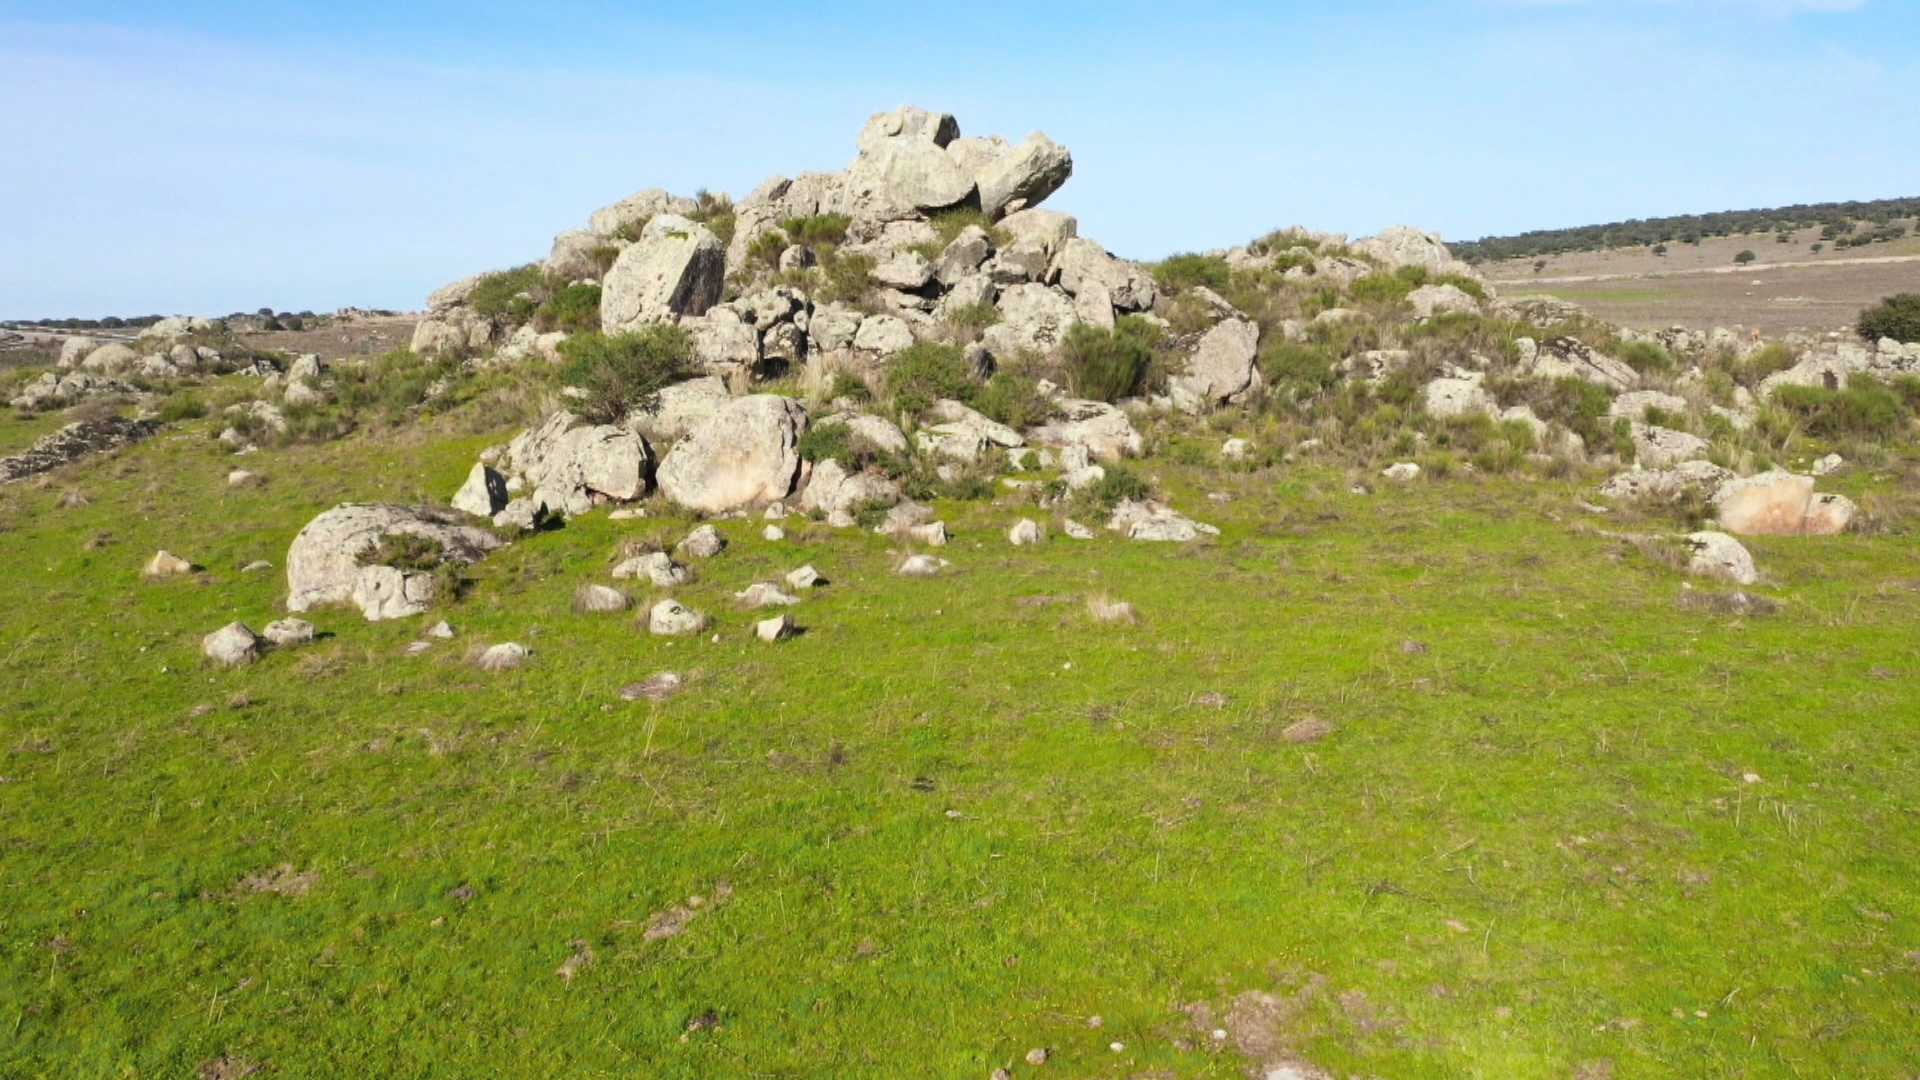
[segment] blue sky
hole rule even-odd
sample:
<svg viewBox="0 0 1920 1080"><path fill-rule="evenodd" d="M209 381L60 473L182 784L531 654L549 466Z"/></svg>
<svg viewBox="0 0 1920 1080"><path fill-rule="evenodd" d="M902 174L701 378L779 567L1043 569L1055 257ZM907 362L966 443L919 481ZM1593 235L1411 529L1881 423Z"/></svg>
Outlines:
<svg viewBox="0 0 1920 1080"><path fill-rule="evenodd" d="M428 289L476 270L528 262L596 207L647 186L745 192L767 175L844 166L865 116L907 101L955 113L967 134L1046 132L1073 150L1077 175L1049 204L1079 215L1082 233L1136 259L1228 245L1289 222L1359 234L1404 221L1460 238L1625 218L1804 202L1920 195L1920 4L1912 0L1416 0L1312 4L1152 3L953 4L563 3L53 3L0 1L0 318L419 305Z"/></svg>

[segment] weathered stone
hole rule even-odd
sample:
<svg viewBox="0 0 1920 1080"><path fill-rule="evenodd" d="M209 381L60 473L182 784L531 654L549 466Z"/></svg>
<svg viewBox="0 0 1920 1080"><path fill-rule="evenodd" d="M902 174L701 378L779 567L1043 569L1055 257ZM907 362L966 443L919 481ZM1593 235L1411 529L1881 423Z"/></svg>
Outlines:
<svg viewBox="0 0 1920 1080"><path fill-rule="evenodd" d="M722 513L749 506L781 500L792 491L801 466L796 445L808 422L804 408L792 399L771 395L754 395L730 401L670 452L660 464L657 474L661 489L674 503L706 513Z"/></svg>
<svg viewBox="0 0 1920 1080"><path fill-rule="evenodd" d="M996 302L1003 321L987 328L983 334L983 342L995 357L1012 357L1021 352L1048 353L1064 341L1068 331L1078 318L1073 301L1063 293L1039 284L1020 282L1003 288Z"/></svg>
<svg viewBox="0 0 1920 1080"><path fill-rule="evenodd" d="M1814 494L1812 478L1775 470L1753 476L1729 481L1720 486L1713 498L1721 528L1735 535L1800 535L1805 531L1807 518Z"/></svg>
<svg viewBox="0 0 1920 1080"><path fill-rule="evenodd" d="M1660 427L1635 423L1631 430L1639 464L1645 468L1660 469L1685 461L1701 459L1711 448L1705 440L1690 434Z"/></svg>
<svg viewBox="0 0 1920 1080"><path fill-rule="evenodd" d="M638 241L620 253L602 285L602 327L606 333L616 333L685 315L702 316L720 297L726 270L725 247L702 225L674 215L661 215L649 222Z"/></svg>
<svg viewBox="0 0 1920 1080"><path fill-rule="evenodd" d="M975 192L975 182L944 149L958 136L958 126L950 115L932 113L908 105L873 117L858 136L859 155L842 174L845 203L855 216L875 220L890 220L957 205Z"/></svg>
<svg viewBox="0 0 1920 1080"><path fill-rule="evenodd" d="M474 662L481 671L498 672L516 669L524 665L532 653L523 646L509 642L494 645L484 650Z"/></svg>
<svg viewBox="0 0 1920 1080"><path fill-rule="evenodd" d="M516 437L508 446L505 463L550 511L573 516L589 511L602 500L631 501L647 495L653 455L645 440L631 430L613 425L588 425L564 410Z"/></svg>
<svg viewBox="0 0 1920 1080"><path fill-rule="evenodd" d="M945 560L924 554L914 554L905 559L896 570L897 575L911 577L933 577L949 563Z"/></svg>
<svg viewBox="0 0 1920 1080"><path fill-rule="evenodd" d="M637 410L629 415L626 422L627 426L663 444L683 438L709 419L731 400L725 384L719 376L707 376L670 385L660 390L655 408L650 411Z"/></svg>
<svg viewBox="0 0 1920 1080"><path fill-rule="evenodd" d="M672 599L666 599L657 603L650 609L648 621L649 632L658 635L675 636L698 632L705 628L707 622L703 616Z"/></svg>
<svg viewBox="0 0 1920 1080"><path fill-rule="evenodd" d="M1144 442L1125 413L1115 406L1102 402L1062 398L1055 402L1057 416L1028 433L1034 442L1057 447L1083 445L1098 459L1110 462L1129 456L1138 456L1142 451Z"/></svg>
<svg viewBox="0 0 1920 1080"><path fill-rule="evenodd" d="M275 621L267 625L263 635L266 640L278 647L293 647L311 643L315 638L315 627L311 622L296 618L288 618Z"/></svg>
<svg viewBox="0 0 1920 1080"><path fill-rule="evenodd" d="M1425 411L1431 416L1442 419L1480 414L1498 415L1498 404L1494 397L1482 387L1480 377L1476 375L1468 378L1438 378L1429 383L1424 390Z"/></svg>
<svg viewBox="0 0 1920 1080"><path fill-rule="evenodd" d="M979 268L994 251L989 233L975 224L963 229L946 247L934 265L935 276L942 283L950 287L962 280L975 275Z"/></svg>
<svg viewBox="0 0 1920 1080"><path fill-rule="evenodd" d="M1437 233L1426 233L1409 226L1399 225L1385 228L1376 236L1354 241L1347 246L1357 255L1366 255L1382 260L1390 270L1405 266L1419 266L1435 277L1451 274L1473 275L1471 266L1455 259L1441 241Z"/></svg>
<svg viewBox="0 0 1920 1080"><path fill-rule="evenodd" d="M1521 355L1520 367L1526 373L1542 378L1576 377L1615 391L1625 391L1634 388L1639 382L1639 375L1624 362L1600 354L1575 338L1561 337L1537 345L1529 338L1518 339Z"/></svg>
<svg viewBox="0 0 1920 1080"><path fill-rule="evenodd" d="M682 215L693 212L698 206L693 200L675 197L661 189L646 189L594 212L589 218L589 229L603 238L612 238L633 226L662 215Z"/></svg>
<svg viewBox="0 0 1920 1080"><path fill-rule="evenodd" d="M453 498L451 504L454 509L472 515L490 519L504 508L509 500L505 477L483 463L475 463L468 478Z"/></svg>
<svg viewBox="0 0 1920 1080"><path fill-rule="evenodd" d="M883 285L898 289L911 291L923 288L933 279L934 269L925 257L916 252L907 251L896 253L878 264L873 271L873 277Z"/></svg>
<svg viewBox="0 0 1920 1080"><path fill-rule="evenodd" d="M785 580L790 587L797 589L807 589L815 587L821 580L820 574L810 565L805 565L785 575Z"/></svg>
<svg viewBox="0 0 1920 1080"><path fill-rule="evenodd" d="M676 550L687 557L705 559L717 556L726 546L726 541L712 524L697 526L681 541Z"/></svg>
<svg viewBox="0 0 1920 1080"><path fill-rule="evenodd" d="M1037 522L1029 519L1021 519L1012 526L1007 534L1009 542L1014 546L1026 546L1040 543L1042 536L1042 531Z"/></svg>
<svg viewBox="0 0 1920 1080"><path fill-rule="evenodd" d="M814 426L844 425L850 435L883 452L892 453L906 452L909 444L907 438L898 426L882 417L864 414L835 414L816 421Z"/></svg>
<svg viewBox="0 0 1920 1080"><path fill-rule="evenodd" d="M1129 539L1150 542L1185 542L1195 540L1202 533L1217 534L1217 529L1193 521L1162 504L1154 501L1136 502L1130 500L1121 502L1113 511L1107 524L1109 530L1121 533Z"/></svg>
<svg viewBox="0 0 1920 1080"><path fill-rule="evenodd" d="M803 511L810 512L817 510L829 515L842 512L852 513L861 506L874 505L890 507L899 501L900 493L898 483L883 474L868 472L849 474L837 460L827 459L815 465L800 504Z"/></svg>
<svg viewBox="0 0 1920 1080"><path fill-rule="evenodd" d="M1061 187L1072 175L1072 160L1069 152L1040 132L1034 132L1020 143L995 158L973 173L981 209L989 215L998 218L1009 212L1036 206Z"/></svg>
<svg viewBox="0 0 1920 1080"><path fill-rule="evenodd" d="M1751 555L1736 539L1724 533L1713 531L1701 531L1689 535L1685 539L1691 553L1687 570L1691 575L1721 578L1739 584L1753 584L1758 577Z"/></svg>
<svg viewBox="0 0 1920 1080"><path fill-rule="evenodd" d="M1457 313L1476 314L1480 311L1479 303L1472 295L1452 284L1420 286L1409 293L1408 300L1418 317L1423 319L1430 318L1437 314Z"/></svg>
<svg viewBox="0 0 1920 1080"><path fill-rule="evenodd" d="M426 571L403 571L387 566L362 566L361 561L385 539L412 536L435 543L444 559L471 563L500 546L501 541L489 531L468 525L455 511L436 507L381 504L343 504L316 517L297 535L288 552L287 569L289 589L288 610L298 613L329 604L357 603L370 620L423 612L432 596L432 574Z"/></svg>
<svg viewBox="0 0 1920 1080"><path fill-rule="evenodd" d="M569 283L598 278L601 271L595 260L595 251L607 244L607 240L593 231L574 229L563 232L556 236L545 264L547 272Z"/></svg>
<svg viewBox="0 0 1920 1080"><path fill-rule="evenodd" d="M798 626L792 614L784 613L772 618L755 623L756 638L764 642L772 643L784 640L795 635L798 631Z"/></svg>
<svg viewBox="0 0 1920 1080"><path fill-rule="evenodd" d="M1113 256L1097 243L1085 239L1073 238L1065 241L1054 263L1059 272L1059 284L1065 291L1077 297L1091 287L1101 288L1112 307L1121 311L1142 311L1151 309L1159 293L1150 272L1141 265Z"/></svg>
<svg viewBox="0 0 1920 1080"><path fill-rule="evenodd" d="M260 639L243 623L233 622L203 637L202 651L207 658L222 666L233 667L252 663L260 657Z"/></svg>
<svg viewBox="0 0 1920 1080"><path fill-rule="evenodd" d="M756 582L743 591L734 594L734 598L750 609L771 606L790 606L800 603L799 597L781 592L777 587L765 582Z"/></svg>
<svg viewBox="0 0 1920 1080"><path fill-rule="evenodd" d="M1621 393L1610 404L1607 416L1616 418L1623 417L1633 421L1645 421L1648 409L1655 409L1673 416L1683 416L1688 410L1688 404L1685 399L1661 391L1641 390Z"/></svg>
<svg viewBox="0 0 1920 1080"><path fill-rule="evenodd" d="M1398 481L1410 481L1418 477L1421 471L1418 464L1407 462L1393 464L1384 470L1381 475L1388 479Z"/></svg>
<svg viewBox="0 0 1920 1080"><path fill-rule="evenodd" d="M627 610L633 602L625 593L607 586L596 584L584 584L575 591L572 605L573 611L578 614L596 614L620 612Z"/></svg>
<svg viewBox="0 0 1920 1080"><path fill-rule="evenodd" d="M851 343L854 348L881 357L885 357L909 347L914 343L914 336L908 324L898 317L889 315L878 315L868 317L862 321Z"/></svg>
<svg viewBox="0 0 1920 1080"><path fill-rule="evenodd" d="M143 567L143 576L149 578L165 578L190 573L193 568L191 562L164 550L160 550Z"/></svg>
<svg viewBox="0 0 1920 1080"><path fill-rule="evenodd" d="M1667 469L1655 471L1635 470L1612 477L1599 489L1600 496L1611 499L1672 501L1691 491L1711 500L1721 486L1735 478L1731 471L1706 461L1684 461Z"/></svg>
<svg viewBox="0 0 1920 1080"><path fill-rule="evenodd" d="M675 562L671 556L664 552L654 552L629 558L618 565L612 572L612 577L618 580L646 578L655 587L666 588L677 587L690 581L692 575L686 567Z"/></svg>
<svg viewBox="0 0 1920 1080"><path fill-rule="evenodd" d="M1222 321L1204 334L1183 375L1172 381L1175 404L1190 407L1221 404L1245 392L1253 385L1259 334L1257 323L1236 318Z"/></svg>

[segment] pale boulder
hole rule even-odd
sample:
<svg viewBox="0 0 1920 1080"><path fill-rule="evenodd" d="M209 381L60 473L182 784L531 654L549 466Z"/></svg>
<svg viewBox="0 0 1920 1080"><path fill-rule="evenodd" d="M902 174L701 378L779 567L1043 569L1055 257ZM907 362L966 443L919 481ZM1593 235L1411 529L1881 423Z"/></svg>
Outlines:
<svg viewBox="0 0 1920 1080"><path fill-rule="evenodd" d="M490 519L504 509L509 499L504 476L484 463L475 463L468 477L451 501L453 508L467 514Z"/></svg>
<svg viewBox="0 0 1920 1080"><path fill-rule="evenodd" d="M639 240L621 252L602 284L602 328L608 334L638 329L649 323L705 314L721 295L726 269L725 246L703 225L672 214L654 217L643 229Z"/></svg>
<svg viewBox="0 0 1920 1080"><path fill-rule="evenodd" d="M649 610L648 627L650 633L665 636L676 636L700 632L707 624L703 616L673 599L666 599L657 603Z"/></svg>
<svg viewBox="0 0 1920 1080"><path fill-rule="evenodd" d="M1697 576L1715 577L1743 585L1755 583L1758 577L1751 555L1736 539L1724 533L1715 531L1702 531L1688 535L1685 540L1690 552L1688 573Z"/></svg>
<svg viewBox="0 0 1920 1080"><path fill-rule="evenodd" d="M1245 393L1255 382L1259 333L1258 326L1250 320L1230 318L1218 323L1203 335L1183 375L1173 380L1172 388L1175 404L1188 409L1225 403Z"/></svg>
<svg viewBox="0 0 1920 1080"><path fill-rule="evenodd" d="M377 602L373 611L362 608L369 618L381 618L392 606L392 596L413 600L421 611L431 598L432 574L422 571L403 572L386 566L362 566L360 561L386 537L413 536L437 543L445 559L472 563L502 544L492 532L471 526L455 511L436 507L383 504L345 504L321 514L300 531L290 547L286 566L289 586L288 610L298 613L319 606L355 602L357 593Z"/></svg>
<svg viewBox="0 0 1920 1080"><path fill-rule="evenodd" d="M973 173L981 209L990 216L998 218L1009 212L1036 206L1060 188L1071 177L1073 165L1069 151L1040 132L1034 132L1020 143L986 163Z"/></svg>
<svg viewBox="0 0 1920 1080"><path fill-rule="evenodd" d="M260 657L260 640L250 628L239 622L233 622L203 637L202 651L207 658L222 666L234 667L252 663Z"/></svg>
<svg viewBox="0 0 1920 1080"><path fill-rule="evenodd" d="M1418 317L1424 319L1440 314L1458 313L1465 314L1477 314L1480 309L1479 303L1472 295L1452 284L1420 286L1409 293L1408 300Z"/></svg>
<svg viewBox="0 0 1920 1080"><path fill-rule="evenodd" d="M656 471L661 489L671 500L690 509L715 514L780 500L792 491L801 466L796 445L808 422L804 408L792 399L771 395L754 395L730 401L670 452Z"/></svg>

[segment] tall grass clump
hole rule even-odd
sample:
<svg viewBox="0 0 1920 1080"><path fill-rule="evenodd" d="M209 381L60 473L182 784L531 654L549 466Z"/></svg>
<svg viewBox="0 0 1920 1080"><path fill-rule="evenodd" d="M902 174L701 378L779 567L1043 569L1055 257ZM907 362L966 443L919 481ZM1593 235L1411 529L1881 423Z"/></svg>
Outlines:
<svg viewBox="0 0 1920 1080"><path fill-rule="evenodd" d="M1077 322L1070 330L1061 350L1068 370L1068 381L1075 394L1087 399L1111 402L1136 393L1153 359L1154 349L1161 340L1161 331L1146 319L1131 315L1118 319L1112 330Z"/></svg>

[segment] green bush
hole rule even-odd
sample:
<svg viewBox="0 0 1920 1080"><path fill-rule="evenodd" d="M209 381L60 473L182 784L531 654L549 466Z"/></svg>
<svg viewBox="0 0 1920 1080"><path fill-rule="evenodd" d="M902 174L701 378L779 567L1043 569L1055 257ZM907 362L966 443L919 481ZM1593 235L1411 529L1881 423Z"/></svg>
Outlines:
<svg viewBox="0 0 1920 1080"><path fill-rule="evenodd" d="M866 382L857 376L842 371L833 373L824 396L828 401L844 398L857 402L872 400L872 393Z"/></svg>
<svg viewBox="0 0 1920 1080"><path fill-rule="evenodd" d="M734 204L726 194L714 194L702 188L695 195L696 208L689 218L706 226L723 244L730 243L734 234L737 221Z"/></svg>
<svg viewBox="0 0 1920 1080"><path fill-rule="evenodd" d="M837 461L850 471L857 471L873 466L889 467L892 455L855 433L844 422L810 426L797 445L797 451L802 459L817 462L831 459Z"/></svg>
<svg viewBox="0 0 1920 1080"><path fill-rule="evenodd" d="M746 255L749 264L760 265L771 269L778 266L780 257L787 247L791 246L791 241L787 233L776 228L760 233L748 244Z"/></svg>
<svg viewBox="0 0 1920 1080"><path fill-rule="evenodd" d="M982 303L955 307L945 313L944 320L950 327L976 336L987 328L1000 322L1002 318L1001 312L991 304Z"/></svg>
<svg viewBox="0 0 1920 1080"><path fill-rule="evenodd" d="M1858 335L1870 342L1886 337L1905 343L1920 343L1920 294L1903 293L1887 297L1878 304L1861 312L1856 325Z"/></svg>
<svg viewBox="0 0 1920 1080"><path fill-rule="evenodd" d="M1672 371L1676 366L1674 359L1664 348L1655 343L1643 341L1630 341L1622 344L1618 350L1619 358L1641 374Z"/></svg>
<svg viewBox="0 0 1920 1080"><path fill-rule="evenodd" d="M1336 383L1335 359L1329 351L1318 345L1289 343L1276 333L1267 335L1259 351L1256 361L1266 382L1277 387L1291 387L1310 392L1322 391Z"/></svg>
<svg viewBox="0 0 1920 1080"><path fill-rule="evenodd" d="M880 285L872 274L877 262L871 255L857 254L824 261L825 283L816 293L816 300L851 302L861 300Z"/></svg>
<svg viewBox="0 0 1920 1080"><path fill-rule="evenodd" d="M1808 434L1825 438L1844 437L1881 440L1897 431L1907 410L1905 401L1889 387L1872 379L1853 376L1843 390L1830 390L1822 387L1784 386L1776 388L1770 396L1771 402L1797 420Z"/></svg>
<svg viewBox="0 0 1920 1080"><path fill-rule="evenodd" d="M557 291L534 311L533 323L541 332L562 331L571 334L589 333L600 328L602 287L596 285L576 284Z"/></svg>
<svg viewBox="0 0 1920 1080"><path fill-rule="evenodd" d="M1068 382L1074 393L1083 398L1111 402L1136 393L1153 357L1153 351L1162 338L1159 328L1135 314L1119 318L1111 330L1076 322L1069 331L1062 352L1068 371Z"/></svg>
<svg viewBox="0 0 1920 1080"><path fill-rule="evenodd" d="M1488 299L1484 285L1479 281L1464 275L1450 274L1442 276L1435 280L1433 284L1446 285L1451 285L1480 301Z"/></svg>
<svg viewBox="0 0 1920 1080"><path fill-rule="evenodd" d="M560 375L562 383L586 391L586 397L574 403L576 411L596 423L615 423L633 410L656 408L658 390L695 373L693 342L687 332L675 326L659 324L635 332L606 336L594 332L571 338L559 346L566 363Z"/></svg>
<svg viewBox="0 0 1920 1080"><path fill-rule="evenodd" d="M1363 302L1397 303L1405 300L1415 286L1404 277L1394 274L1376 272L1356 279L1348 289L1355 300Z"/></svg>
<svg viewBox="0 0 1920 1080"><path fill-rule="evenodd" d="M1768 376L1792 367L1796 361L1795 355L1783 344L1776 342L1764 346L1736 364L1733 373L1736 381L1750 389L1756 387Z"/></svg>
<svg viewBox="0 0 1920 1080"><path fill-rule="evenodd" d="M457 359L420 357L402 349L361 364L338 364L334 366L335 402L330 415L322 415L316 408L314 422L306 426L305 435L314 439L330 438L353 428L359 421L370 417L391 425L404 421L426 402L435 383L443 383L461 369ZM289 425L294 425L295 409L288 409Z"/></svg>
<svg viewBox="0 0 1920 1080"><path fill-rule="evenodd" d="M476 313L490 317L506 316L522 323L532 315L539 302L522 293L537 297L544 293L544 272L540 264L527 264L508 271L488 274L475 287L469 297L468 306Z"/></svg>
<svg viewBox="0 0 1920 1080"><path fill-rule="evenodd" d="M1093 501L1105 509L1110 510L1123 501L1141 501L1151 497L1151 488L1147 481L1131 470L1117 463L1102 464L1103 478L1089 488Z"/></svg>
<svg viewBox="0 0 1920 1080"><path fill-rule="evenodd" d="M1734 257L1735 264L1743 266L1754 261L1756 257L1755 253L1750 250L1743 250Z"/></svg>
<svg viewBox="0 0 1920 1080"><path fill-rule="evenodd" d="M896 409L910 415L919 415L939 399L969 400L975 388L969 378L969 367L962 350L957 346L934 343L918 343L894 354L886 363L886 387Z"/></svg>
<svg viewBox="0 0 1920 1080"><path fill-rule="evenodd" d="M1002 372L995 375L975 391L972 407L995 421L1017 429L1031 427L1045 422L1054 413L1051 401L1039 391L1035 380Z"/></svg>
<svg viewBox="0 0 1920 1080"><path fill-rule="evenodd" d="M1003 246L1010 237L1005 231L996 227L991 217L979 209L965 206L958 206L934 213L929 220L937 236L936 245L941 252L969 226L979 226L994 239L996 246Z"/></svg>
<svg viewBox="0 0 1920 1080"><path fill-rule="evenodd" d="M195 395L189 393L172 395L161 402L158 412L161 422L172 423L204 417L208 411L205 402Z"/></svg>
<svg viewBox="0 0 1920 1080"><path fill-rule="evenodd" d="M852 218L843 214L824 214L807 217L790 218L780 221L779 228L792 243L812 248L828 245L837 247L843 243Z"/></svg>
<svg viewBox="0 0 1920 1080"><path fill-rule="evenodd" d="M1171 256L1153 267L1153 276L1159 285L1176 291L1197 286L1204 286L1217 291L1226 287L1231 277L1231 269L1222 257L1185 253Z"/></svg>
<svg viewBox="0 0 1920 1080"><path fill-rule="evenodd" d="M1597 449L1606 446L1611 441L1611 430L1606 421L1612 398L1606 389L1575 377L1564 377L1553 381L1551 389L1545 401L1536 406L1537 414L1543 419L1558 422L1585 440L1588 446Z"/></svg>

